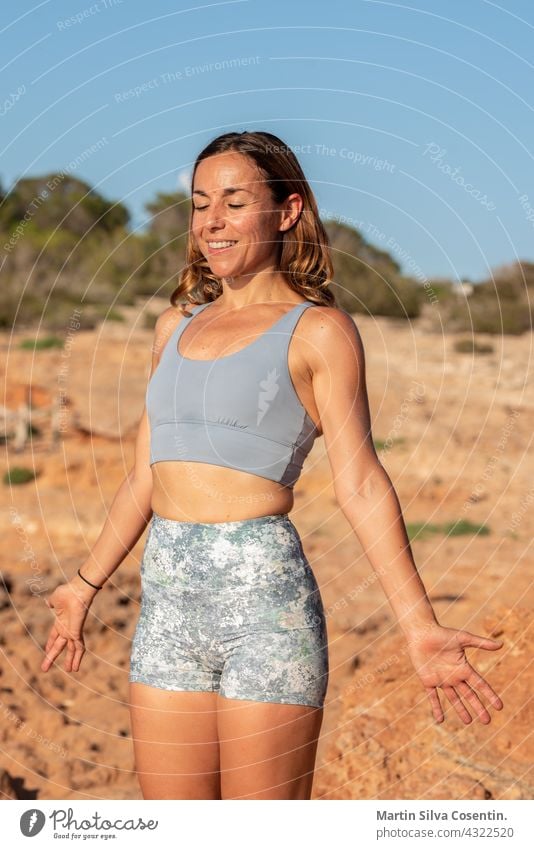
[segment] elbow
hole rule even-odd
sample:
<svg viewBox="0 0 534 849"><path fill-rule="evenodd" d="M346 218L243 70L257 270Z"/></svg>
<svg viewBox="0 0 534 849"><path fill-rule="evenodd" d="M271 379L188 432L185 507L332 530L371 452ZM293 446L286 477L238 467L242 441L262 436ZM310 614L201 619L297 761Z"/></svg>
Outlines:
<svg viewBox="0 0 534 849"><path fill-rule="evenodd" d="M362 472L360 469L358 475L340 475L334 482L334 490L337 503L344 513L351 513L355 509L359 512L366 506L371 505L383 496L385 486L390 486L391 482L382 464L378 460Z"/></svg>
<svg viewBox="0 0 534 849"><path fill-rule="evenodd" d="M127 481L131 487L137 491L141 491L145 496L150 495L151 497L153 486L153 478L150 466L144 466L140 468L134 465L128 474Z"/></svg>

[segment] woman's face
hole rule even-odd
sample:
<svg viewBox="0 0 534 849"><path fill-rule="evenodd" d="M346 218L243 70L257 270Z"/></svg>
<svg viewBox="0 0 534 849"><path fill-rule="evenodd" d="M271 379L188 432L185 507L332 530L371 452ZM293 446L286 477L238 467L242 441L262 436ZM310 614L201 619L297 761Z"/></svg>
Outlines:
<svg viewBox="0 0 534 849"><path fill-rule="evenodd" d="M200 163L195 174L192 196L193 202L192 232L199 249L208 262L212 273L219 277L229 277L236 278L275 265L278 251L277 244L280 237L280 231L288 229L298 217L300 196L291 194L290 198L298 198L295 212L290 212L296 201L278 205L273 202L269 187L260 174L253 160L243 154L235 152L226 152L209 157Z"/></svg>

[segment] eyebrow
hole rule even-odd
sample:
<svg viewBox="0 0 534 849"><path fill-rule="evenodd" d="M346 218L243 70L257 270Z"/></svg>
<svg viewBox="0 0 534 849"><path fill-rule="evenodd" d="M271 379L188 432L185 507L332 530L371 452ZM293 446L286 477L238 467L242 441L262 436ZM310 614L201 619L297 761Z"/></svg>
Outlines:
<svg viewBox="0 0 534 849"><path fill-rule="evenodd" d="M246 192L250 194L254 193L244 188L234 187L229 187L223 190L223 196L231 194L238 192ZM197 189L192 192L192 194L198 194L207 197L209 196L207 192Z"/></svg>

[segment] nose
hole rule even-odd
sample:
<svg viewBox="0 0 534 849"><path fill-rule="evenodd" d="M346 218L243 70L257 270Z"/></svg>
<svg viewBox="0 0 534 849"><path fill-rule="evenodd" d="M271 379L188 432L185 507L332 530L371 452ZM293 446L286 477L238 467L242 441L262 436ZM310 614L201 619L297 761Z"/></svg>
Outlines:
<svg viewBox="0 0 534 849"><path fill-rule="evenodd" d="M225 220L221 217L215 217L206 222L206 227L208 231L217 230L223 228L225 225Z"/></svg>
<svg viewBox="0 0 534 849"><path fill-rule="evenodd" d="M217 229L222 226L224 226L225 221L223 213L224 209L223 203L223 199L219 198L212 201L210 205L210 209L208 210L205 222L208 228L213 228Z"/></svg>

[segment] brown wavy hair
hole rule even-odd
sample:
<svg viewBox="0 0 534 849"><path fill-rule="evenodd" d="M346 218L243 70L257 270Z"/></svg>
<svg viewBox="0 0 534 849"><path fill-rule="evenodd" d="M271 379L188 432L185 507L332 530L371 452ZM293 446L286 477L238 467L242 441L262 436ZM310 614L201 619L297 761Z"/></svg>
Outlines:
<svg viewBox="0 0 534 849"><path fill-rule="evenodd" d="M316 200L300 165L292 150L279 137L267 132L245 132L227 132L212 140L200 153L196 159L191 180L191 195L197 166L210 156L229 151L242 153L252 159L270 188L273 201L278 204L295 192L301 194L303 205L300 217L290 230L281 233L278 264L278 270L286 274L290 287L311 302L328 306L336 306L334 292L328 287L333 277L329 238L319 216ZM191 196L188 238L186 252L185 265L180 275L179 284L170 297L171 304L180 309L185 316L185 306L205 303L216 300L222 292L222 279L217 277L211 272L208 262L195 243L192 232L193 205ZM185 295L185 304L178 302Z"/></svg>

